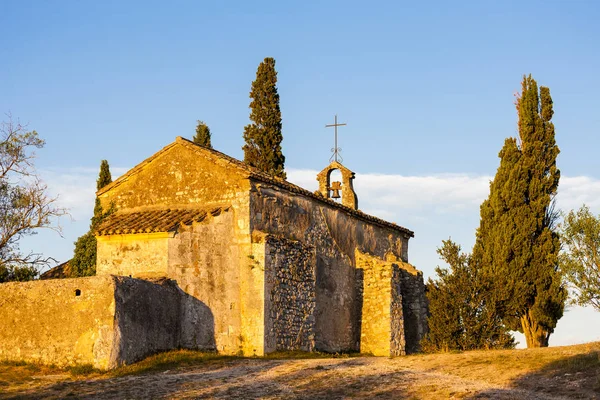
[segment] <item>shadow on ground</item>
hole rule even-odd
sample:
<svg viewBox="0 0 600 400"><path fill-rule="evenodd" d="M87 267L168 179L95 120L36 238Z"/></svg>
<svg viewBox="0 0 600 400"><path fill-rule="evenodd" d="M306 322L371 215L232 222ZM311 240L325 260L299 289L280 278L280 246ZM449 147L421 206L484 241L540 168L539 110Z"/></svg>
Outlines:
<svg viewBox="0 0 600 400"><path fill-rule="evenodd" d="M551 399L555 398L574 399L600 399L600 352L595 349L586 353L562 358L544 365L537 371L523 375L512 381L509 389L492 389L480 392L469 398L474 399L516 399L519 394L526 395L535 395L527 398Z"/></svg>

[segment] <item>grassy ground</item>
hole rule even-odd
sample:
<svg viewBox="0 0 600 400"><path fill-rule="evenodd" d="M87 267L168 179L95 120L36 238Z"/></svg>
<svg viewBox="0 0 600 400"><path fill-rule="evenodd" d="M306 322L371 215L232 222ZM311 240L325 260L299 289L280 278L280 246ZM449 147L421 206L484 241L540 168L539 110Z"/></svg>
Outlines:
<svg viewBox="0 0 600 400"><path fill-rule="evenodd" d="M89 366L62 368L22 363L0 363L0 398L61 398L65 397L120 398L228 398L233 397L256 398L320 398L363 397L428 399L435 398L556 398L600 398L600 342L582 345L541 349L466 352L408 356L390 359L349 355L340 355L296 353L277 353L264 358L251 359L182 350L158 354L135 364L107 372L98 371Z"/></svg>

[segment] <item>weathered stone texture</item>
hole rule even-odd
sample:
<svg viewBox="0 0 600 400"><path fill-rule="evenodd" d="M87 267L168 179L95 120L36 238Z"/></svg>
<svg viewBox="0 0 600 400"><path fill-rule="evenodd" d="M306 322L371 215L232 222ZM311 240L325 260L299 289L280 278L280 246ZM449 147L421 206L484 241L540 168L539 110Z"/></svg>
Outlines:
<svg viewBox="0 0 600 400"><path fill-rule="evenodd" d="M188 227L182 227L169 242L169 263L168 276L176 281L181 289L189 296L183 304L183 314L181 332L181 343L185 348L215 349L226 354L236 354L240 349L239 337L241 333L240 308L239 252L235 232L235 215L233 210L229 210ZM207 307L207 318L198 318L196 313L188 313L188 308L195 309L194 301L201 301ZM210 337L198 337L199 328L207 323L210 319Z"/></svg>
<svg viewBox="0 0 600 400"><path fill-rule="evenodd" d="M0 284L0 359L19 360L61 365L82 364L93 364L98 368L110 368L115 339L114 334L115 327L114 320L115 304L114 293L115 283L114 278L108 276L71 279L51 280Z"/></svg>
<svg viewBox="0 0 600 400"><path fill-rule="evenodd" d="M133 362L155 352L179 347L179 330L181 303L186 296L171 281L153 282L124 277L98 276L94 277L0 284L0 359L28 361L60 365L91 364L100 369L106 369ZM202 307L197 305L196 312L201 311Z"/></svg>
<svg viewBox="0 0 600 400"><path fill-rule="evenodd" d="M168 280L153 282L122 277L114 277L115 281L115 326L117 330L115 333L117 353L112 355L111 366L127 364L137 361L150 354L180 347L180 333L179 328L181 316L181 304L185 296L172 281ZM201 304L195 307L201 309Z"/></svg>
<svg viewBox="0 0 600 400"><path fill-rule="evenodd" d="M405 354L405 345L402 309L402 299L399 266L391 261L385 261L357 251L356 256L356 266L362 271L363 279L360 352L369 353L379 356L393 356Z"/></svg>
<svg viewBox="0 0 600 400"><path fill-rule="evenodd" d="M405 334L405 322L403 310L403 303L406 301L411 301L409 295L403 296L401 285L401 278L403 271L397 263L392 263L391 291L390 314L390 328L391 332L390 343L390 356L396 356L405 355L407 352L407 344Z"/></svg>
<svg viewBox="0 0 600 400"><path fill-rule="evenodd" d="M354 173L337 161L333 161L332 163L320 172L317 176L317 180L319 184L319 193L326 198L331 198L332 183L331 180L331 173L335 170L339 170L342 176L341 189L341 203L349 208L354 210L358 209L358 199L353 187L353 181L355 177Z"/></svg>
<svg viewBox="0 0 600 400"><path fill-rule="evenodd" d="M312 351L315 347L315 318L314 314L316 302L315 255L314 247L305 245L300 242L272 236L267 236L265 241L266 253L265 260L266 272L266 308L265 351L286 350L295 350Z"/></svg>
<svg viewBox="0 0 600 400"><path fill-rule="evenodd" d="M264 338L264 302L259 293L264 290L264 274L247 268L247 257L253 253L249 227L249 184L246 173L233 165L232 161L218 155L213 151L201 148L180 138L101 191L99 195L104 207L114 206L118 212L126 212L174 208L197 207L210 210L216 207L221 210L220 215L209 214L205 220L188 227L180 226L168 234L157 234L155 240L142 234L99 236L98 263L99 273L111 273L145 277L166 276L177 281L182 290L190 296L183 306L184 314L181 327L182 345L191 348L216 349L226 354L262 355ZM186 304L193 303L192 297L205 304L210 315L205 318L187 317ZM197 326L207 318L213 321L210 337L199 337ZM137 268L145 263L146 267Z"/></svg>
<svg viewBox="0 0 600 400"><path fill-rule="evenodd" d="M167 233L153 233L147 234L98 236L97 257L97 262L96 271L97 275L117 275L137 277L162 277L167 276L168 262L168 240L170 235Z"/></svg>
<svg viewBox="0 0 600 400"><path fill-rule="evenodd" d="M415 269L410 264L400 263L401 292L403 297L402 307L403 311L404 326L406 341L406 353L414 353L421 350L420 343L427 330L427 318L428 306L424 288L423 274Z"/></svg>
<svg viewBox="0 0 600 400"><path fill-rule="evenodd" d="M118 210L129 209L167 207L199 206L204 207L235 202L240 192L247 192L249 188L248 181L244 179L244 174L236 168L230 168L232 163L212 152L189 144L179 139L133 169L122 179L118 179L98 192L103 208L108 210L112 203Z"/></svg>
<svg viewBox="0 0 600 400"><path fill-rule="evenodd" d="M364 220L326 203L284 191L273 185L254 182L251 194L251 226L253 231L285 238L315 248L315 346L317 350L333 352L362 350L361 342L363 338L365 319L375 321L370 315L385 306L377 300L378 289L384 289L388 293L384 312L387 319L384 339L376 328L370 340L379 337L380 343L386 343L383 349L376 352L388 355L405 354L405 342L403 320L404 309L412 307L411 302L418 292L423 293L422 276L418 279L406 278L407 290L413 290L405 295L400 278L402 272L394 271L394 265L400 270L408 268L416 274L415 268L406 263L409 234ZM411 341L419 342L425 321L419 305L414 311L413 323L420 324L410 331L416 333L410 337ZM385 272L373 272L374 268L362 268L356 258L356 254L368 254L376 265L385 265ZM373 298L365 299L363 289L367 279L378 287L366 293ZM418 347L418 343L411 342L409 352ZM365 300L367 309L365 314Z"/></svg>

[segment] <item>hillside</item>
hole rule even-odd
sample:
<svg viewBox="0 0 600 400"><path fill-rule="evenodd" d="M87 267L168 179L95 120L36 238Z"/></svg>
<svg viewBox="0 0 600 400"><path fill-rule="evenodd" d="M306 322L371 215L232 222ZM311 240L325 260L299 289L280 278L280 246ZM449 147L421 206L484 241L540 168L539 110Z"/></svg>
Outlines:
<svg viewBox="0 0 600 400"><path fill-rule="evenodd" d="M123 398L302 398L321 399L344 398L380 398L439 399L454 398L477 399L600 399L600 342L581 345L541 349L498 351L484 351L389 358L311 355L303 354L274 356L260 359L223 357L211 354L180 351L161 354L136 364L107 373L101 373L82 367L67 370L31 365L0 364L0 398L51 398L78 397L104 399Z"/></svg>

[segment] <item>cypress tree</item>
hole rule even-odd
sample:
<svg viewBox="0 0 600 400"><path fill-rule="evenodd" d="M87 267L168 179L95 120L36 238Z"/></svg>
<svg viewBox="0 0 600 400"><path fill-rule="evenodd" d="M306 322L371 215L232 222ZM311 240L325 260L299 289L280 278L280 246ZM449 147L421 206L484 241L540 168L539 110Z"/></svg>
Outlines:
<svg viewBox="0 0 600 400"><path fill-rule="evenodd" d="M101 189L112 182L112 179L109 167L108 160L102 160L101 162L99 176L97 180L97 191ZM103 212L100 200L96 197L95 201L94 214L92 218L91 223L90 229L93 230L101 221L105 216Z"/></svg>
<svg viewBox="0 0 600 400"><path fill-rule="evenodd" d="M278 91L276 86L277 80L277 73L275 69L275 59L268 57L258 67L255 81L253 81L250 96L252 100L250 104L251 111L250 118L252 122L244 128L244 161L248 164L274 176L285 179L284 165L285 159L281 149L282 135L282 125Z"/></svg>
<svg viewBox="0 0 600 400"><path fill-rule="evenodd" d="M490 303L499 314L508 328L524 333L528 347L544 347L548 345L549 337L563 313L566 294L558 268L559 237L555 225L556 215L552 202L557 191L560 174L555 162L559 152L554 135L552 99L548 88L542 87L538 90L537 82L530 76L523 79L521 95L517 100L519 139L508 138L499 154L500 164L495 177L491 183L489 198L481 204L481 220L473 252L475 263L494 285L490 286Z"/></svg>
<svg viewBox="0 0 600 400"><path fill-rule="evenodd" d="M74 276L78 277L95 275L96 269L97 241L94 234L94 231L104 218L112 212L112 208L104 212L100 201L96 196L95 202L94 213L91 219L90 229L87 233L78 238L75 244L74 256L70 262ZM99 176L97 180L97 190L101 189L112 182L112 178L107 160L101 160Z"/></svg>
<svg viewBox="0 0 600 400"><path fill-rule="evenodd" d="M200 145L205 147L212 148L211 141L211 133L209 128L207 124L202 121L198 120L196 128L196 134L193 138L193 142Z"/></svg>

